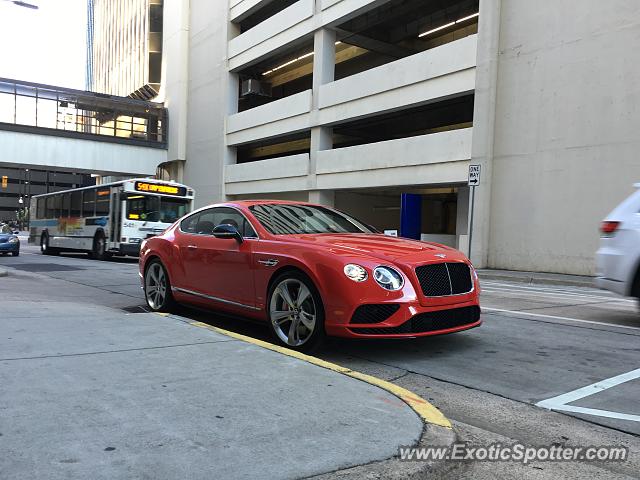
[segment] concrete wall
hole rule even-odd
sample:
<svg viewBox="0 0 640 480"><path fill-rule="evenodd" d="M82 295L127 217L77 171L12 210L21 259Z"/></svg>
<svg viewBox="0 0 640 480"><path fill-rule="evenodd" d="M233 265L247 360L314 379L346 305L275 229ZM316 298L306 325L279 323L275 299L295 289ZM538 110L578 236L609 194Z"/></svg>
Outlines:
<svg viewBox="0 0 640 480"><path fill-rule="evenodd" d="M585 274L594 274L594 253L598 245L598 225L602 218L633 190L632 184L640 180L640 68L638 62L638 46L640 42L640 2L633 0L597 0L538 2L527 0L502 1L501 12L492 185L492 194L488 257L490 267Z"/></svg>
<svg viewBox="0 0 640 480"><path fill-rule="evenodd" d="M155 174L157 165L167 160L167 150L82 139L0 130L0 165L25 168L38 167L50 170L57 170L106 175L132 175L149 176Z"/></svg>
<svg viewBox="0 0 640 480"><path fill-rule="evenodd" d="M198 0L190 2L189 58L188 65L188 97L186 161L183 182L195 188L197 193L195 202L197 207L223 199L223 170L225 163L229 163L227 150L224 142L225 120L227 114L234 113L229 93L236 88L227 71L227 60L226 56L228 35L227 23L229 4L225 1Z"/></svg>

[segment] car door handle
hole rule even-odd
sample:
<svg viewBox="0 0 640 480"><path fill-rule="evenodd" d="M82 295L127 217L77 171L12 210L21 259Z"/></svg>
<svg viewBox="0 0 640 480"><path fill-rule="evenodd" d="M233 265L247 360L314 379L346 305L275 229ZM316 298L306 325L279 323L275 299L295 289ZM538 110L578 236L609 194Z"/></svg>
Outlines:
<svg viewBox="0 0 640 480"><path fill-rule="evenodd" d="M188 245L187 248L191 250L196 250L198 247L195 245Z"/></svg>

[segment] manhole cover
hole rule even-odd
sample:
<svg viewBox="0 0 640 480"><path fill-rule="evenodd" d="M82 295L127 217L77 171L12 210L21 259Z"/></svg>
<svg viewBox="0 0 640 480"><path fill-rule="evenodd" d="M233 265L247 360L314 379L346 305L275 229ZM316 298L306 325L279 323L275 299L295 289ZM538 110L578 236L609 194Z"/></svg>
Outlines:
<svg viewBox="0 0 640 480"><path fill-rule="evenodd" d="M7 264L9 267L29 272L45 272L68 271L74 271L87 270L84 268L74 267L60 264L48 263L36 263L32 264Z"/></svg>

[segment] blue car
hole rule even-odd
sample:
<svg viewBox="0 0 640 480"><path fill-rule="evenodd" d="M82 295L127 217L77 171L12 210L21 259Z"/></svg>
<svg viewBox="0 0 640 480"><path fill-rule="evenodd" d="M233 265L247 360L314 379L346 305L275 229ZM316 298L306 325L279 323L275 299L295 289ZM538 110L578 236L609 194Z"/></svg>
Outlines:
<svg viewBox="0 0 640 480"><path fill-rule="evenodd" d="M10 253L14 256L19 256L20 246L20 242L18 236L14 234L13 230L7 225L0 225L0 254L5 255Z"/></svg>

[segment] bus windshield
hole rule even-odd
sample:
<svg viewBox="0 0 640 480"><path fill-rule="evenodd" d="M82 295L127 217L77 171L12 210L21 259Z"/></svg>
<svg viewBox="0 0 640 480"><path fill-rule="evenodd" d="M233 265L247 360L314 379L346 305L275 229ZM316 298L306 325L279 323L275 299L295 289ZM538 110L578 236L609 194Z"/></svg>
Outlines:
<svg viewBox="0 0 640 480"><path fill-rule="evenodd" d="M129 194L126 199L126 218L129 220L137 220L150 222L173 223L187 213L190 200L179 198L173 198L135 194Z"/></svg>

